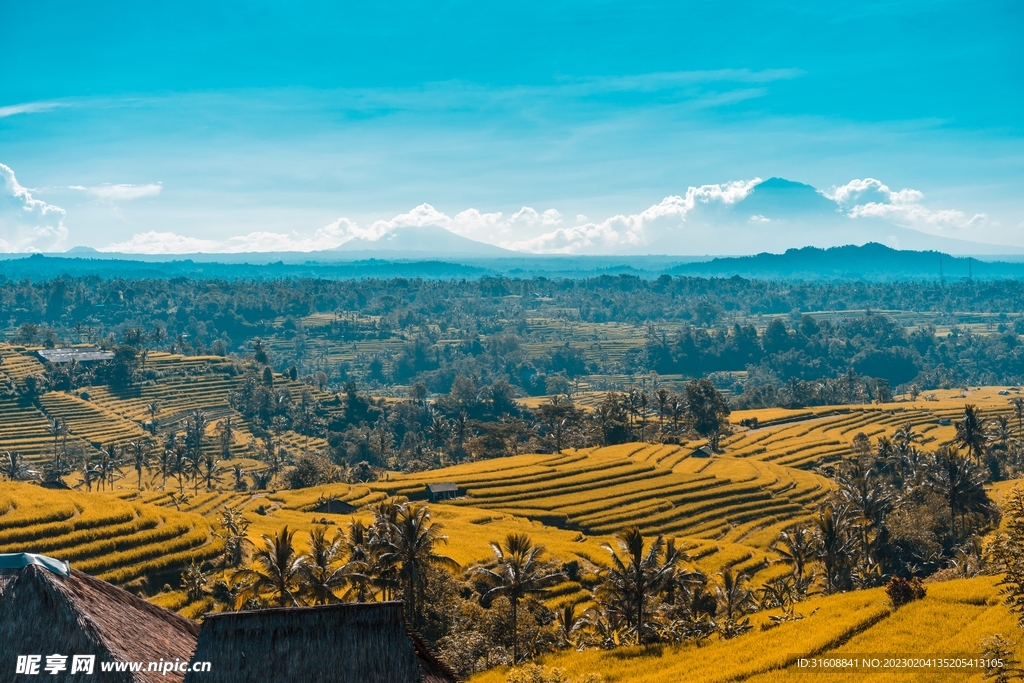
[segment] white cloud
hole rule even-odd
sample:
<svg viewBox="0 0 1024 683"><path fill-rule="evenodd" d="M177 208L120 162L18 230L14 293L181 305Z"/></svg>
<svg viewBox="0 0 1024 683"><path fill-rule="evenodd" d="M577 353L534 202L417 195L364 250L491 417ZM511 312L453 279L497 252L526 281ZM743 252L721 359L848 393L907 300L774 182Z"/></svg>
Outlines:
<svg viewBox="0 0 1024 683"><path fill-rule="evenodd" d="M370 233L346 218L341 218L319 229L311 236L263 231L257 231L223 240L214 240L190 237L171 232L149 232L135 235L129 240L108 245L99 251L132 254L236 253L261 252L307 252L332 249L354 238L364 237Z"/></svg>
<svg viewBox="0 0 1024 683"><path fill-rule="evenodd" d="M55 102L39 101L41 102L35 102L4 106L0 107L0 118L3 118L19 114L38 113L48 111L58 107L69 106L66 104Z"/></svg>
<svg viewBox="0 0 1024 683"><path fill-rule="evenodd" d="M923 205L924 194L918 190L905 188L896 192L876 178L853 179L845 185L821 193L832 200L852 218L876 218L889 220L902 226L925 231L941 231L947 229L964 229L978 226L987 220L986 214L979 213L969 217L962 211L952 209L932 210Z"/></svg>
<svg viewBox="0 0 1024 683"><path fill-rule="evenodd" d="M732 205L744 199L761 180L756 178L751 180L735 181L723 184L712 184L688 188L685 196L669 196L639 214L614 216L599 223L589 222L570 227L560 228L535 237L502 242L501 246L514 250L538 253L594 253L641 247L652 243L680 226L686 219L687 214L700 204L718 203Z"/></svg>
<svg viewBox="0 0 1024 683"><path fill-rule="evenodd" d="M365 226L343 217L311 233L259 231L219 240L189 237L169 232L149 232L136 235L127 241L112 244L102 250L129 253L230 253L272 251L307 252L334 249L353 239L378 240L395 229L438 226L468 237L521 252L575 254L618 253L643 253L661 250L669 244L687 243L693 236L685 230L688 221L698 229L713 228L720 220L746 222L750 231L772 221L761 214L730 214L731 209L747 197L762 180L756 179L689 187L684 195L672 195L638 213L614 215L598 223L579 213L572 224L556 209L537 210L526 205L510 215L471 208L451 216L429 204L423 203L406 212ZM914 189L893 190L876 179L865 177L821 193L837 204L840 213L851 218L877 217L925 231L940 231L947 227L969 227L986 220L984 213L968 218L963 212L952 210L930 210L922 204L924 194ZM695 209L706 206L713 210L693 215Z"/></svg>
<svg viewBox="0 0 1024 683"><path fill-rule="evenodd" d="M111 185L107 184L93 187L71 186L70 189L83 191L103 201L113 202L128 201L141 198L157 196L162 192L162 183L151 183L142 185L124 184Z"/></svg>
<svg viewBox="0 0 1024 683"><path fill-rule="evenodd" d="M129 254L178 254L221 251L221 242L213 240L206 240L184 236L171 232L161 232L152 231L135 235L128 241L112 244L107 247L98 249L99 251L124 253Z"/></svg>
<svg viewBox="0 0 1024 683"><path fill-rule="evenodd" d="M0 252L27 252L54 251L62 248L69 232L63 223L66 214L64 209L34 198L29 190L20 185L13 170L0 162Z"/></svg>

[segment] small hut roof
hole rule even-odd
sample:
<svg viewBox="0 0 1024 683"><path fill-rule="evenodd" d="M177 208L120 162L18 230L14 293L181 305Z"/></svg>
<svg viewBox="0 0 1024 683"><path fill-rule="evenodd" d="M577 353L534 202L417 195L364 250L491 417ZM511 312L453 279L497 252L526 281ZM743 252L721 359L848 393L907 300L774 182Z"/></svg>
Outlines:
<svg viewBox="0 0 1024 683"><path fill-rule="evenodd" d="M71 362L73 360L80 362L103 361L113 359L114 354L103 350L97 347L70 347L66 348L44 349L37 351L38 356L49 362L58 364Z"/></svg>
<svg viewBox="0 0 1024 683"><path fill-rule="evenodd" d="M457 492L457 484L453 482L444 482L440 483L436 483L426 484L431 493L450 492Z"/></svg>
<svg viewBox="0 0 1024 683"><path fill-rule="evenodd" d="M403 616L401 602L353 603L335 605L208 614L203 621L193 662L212 662L211 671L186 674L185 683L246 683L256 680L272 683L366 683L453 683L457 680L454 674L432 654L420 638L408 630Z"/></svg>
<svg viewBox="0 0 1024 683"><path fill-rule="evenodd" d="M0 671L11 672L15 670L17 656L62 654L70 657L74 655L96 655L95 676L102 661L130 661L189 660L195 647L198 629L195 623L177 614L154 605L108 583L73 569L66 578L38 564L28 564L21 569L0 569L0 667ZM140 671L103 673L98 680L122 683L180 683L184 674Z"/></svg>

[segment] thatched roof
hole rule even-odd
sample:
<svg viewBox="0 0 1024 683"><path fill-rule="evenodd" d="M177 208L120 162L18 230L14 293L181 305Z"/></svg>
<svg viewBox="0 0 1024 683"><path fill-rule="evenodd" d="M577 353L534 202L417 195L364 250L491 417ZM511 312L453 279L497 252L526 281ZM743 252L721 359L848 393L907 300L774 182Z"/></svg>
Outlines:
<svg viewBox="0 0 1024 683"><path fill-rule="evenodd" d="M102 683L181 683L183 673L135 672L100 673L100 662L190 660L195 647L198 628L194 622L143 600L117 587L73 569L66 578L38 564L29 564L21 569L0 569L0 668L4 676L15 671L17 655L43 655L56 654L73 655L96 655L95 674L85 677ZM70 675L65 678L44 673L41 677L54 681L72 680ZM82 674L75 674L73 681L82 679Z"/></svg>
<svg viewBox="0 0 1024 683"><path fill-rule="evenodd" d="M430 493L457 493L458 488L456 483L452 482L443 482L441 483L430 483L426 485L427 488Z"/></svg>
<svg viewBox="0 0 1024 683"><path fill-rule="evenodd" d="M249 683L256 681L273 683L454 683L456 676L431 653L421 639L407 629L400 602L363 603L209 614L203 620L193 662L211 662L211 671L186 674L185 683Z"/></svg>

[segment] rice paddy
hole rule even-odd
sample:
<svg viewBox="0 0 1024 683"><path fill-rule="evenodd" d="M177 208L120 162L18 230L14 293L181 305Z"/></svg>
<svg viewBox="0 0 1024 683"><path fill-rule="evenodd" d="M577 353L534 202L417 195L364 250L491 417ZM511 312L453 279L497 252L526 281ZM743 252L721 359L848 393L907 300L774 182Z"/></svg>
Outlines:
<svg viewBox="0 0 1024 683"><path fill-rule="evenodd" d="M646 535L672 538L688 552L689 563L711 577L726 568L746 572L755 585L787 570L768 548L782 528L809 519L832 485L817 469L847 456L858 433L875 439L910 424L928 449L952 440L964 403L977 404L987 416L1011 413L1010 399L1020 394L1016 388L987 387L928 392L915 401L737 412L731 416L733 433L721 440L721 452L708 457L699 441L678 445L635 443L471 462L418 474L388 474L384 480L366 484L333 484L306 489L234 492L225 487L178 497L176 483L147 474L139 491L134 475L116 482L109 492L56 491L19 483L0 483L0 552L40 552L69 561L77 568L121 585L147 590L153 601L192 617L205 608L178 591L156 592L165 579L176 577L191 560L212 560L222 551L215 524L226 507L241 508L251 522L248 534L254 542L288 524L303 550L307 531L324 522L342 528L353 518L371 519L370 506L393 495L423 500L428 483L455 482L461 491L458 498L430 505L450 540L441 550L465 567L491 558L490 543L512 532L526 532L558 562L579 561L587 573L606 563L604 545L622 528L637 524ZM997 632L1019 641L1019 630L999 600L991 576L928 584L928 597L894 612L881 590L861 591L799 603L804 619L702 647L624 648L553 655L542 662L576 676L598 671L608 683L656 683L681 680L772 682L794 675L796 658L812 654L841 656L891 650L978 655L980 638ZM230 417L235 430L229 462L254 465L255 437L227 399L239 382L224 359L151 353L146 365L157 376L125 392L102 386L81 387L72 392L50 391L34 399L0 398L0 451L20 452L29 461L41 462L51 456L55 438L49 430L54 417L65 424L67 442L85 449L152 439L145 424L152 419L167 431L197 408L209 417L207 448L214 448L219 422ZM1 370L15 385L42 368L26 348L0 344ZM546 597L549 607L590 598L587 588L566 580ZM276 442L293 452L325 450L326 441L283 431ZM353 514L326 514L312 511L323 497L335 497L357 508ZM943 677L918 671L899 680L981 680L978 676ZM497 670L474 677L473 683L499 683L505 672ZM306 386L282 378L280 384L297 397ZM891 680L891 674L857 674L855 681ZM855 680L844 675L816 674L821 681ZM997 501L1011 484L1002 482L992 490ZM759 612L753 619L758 627L768 616Z"/></svg>
<svg viewBox="0 0 1024 683"><path fill-rule="evenodd" d="M149 505L134 504L108 494L44 489L34 485L8 482L0 485L0 552L29 552L45 554L71 563L75 568L122 586L147 578L152 582L174 577L191 559L210 560L221 552L220 542L213 534L211 525L200 515Z"/></svg>

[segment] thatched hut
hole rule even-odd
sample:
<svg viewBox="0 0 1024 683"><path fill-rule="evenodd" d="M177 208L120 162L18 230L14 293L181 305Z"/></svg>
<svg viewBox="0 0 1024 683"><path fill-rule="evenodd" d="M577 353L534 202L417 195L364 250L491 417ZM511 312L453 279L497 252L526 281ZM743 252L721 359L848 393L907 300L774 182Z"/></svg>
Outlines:
<svg viewBox="0 0 1024 683"><path fill-rule="evenodd" d="M185 673L173 671L102 672L101 662L146 662L171 661L188 662L195 648L198 628L194 622L143 600L117 587L68 567L65 563L45 557L19 553L0 556L0 679L5 680L16 671L18 655L41 655L45 667L47 655L67 655L66 670L50 675L40 667L39 673L48 681L94 680L100 683L181 683ZM71 674L74 655L91 655L95 657L93 674L84 678L82 673Z"/></svg>
<svg viewBox="0 0 1024 683"><path fill-rule="evenodd" d="M268 683L454 683L456 676L431 653L419 637L407 629L400 602L364 603L209 614L203 620L193 662L212 662L210 672L186 674L185 683L237 683L256 680Z"/></svg>

